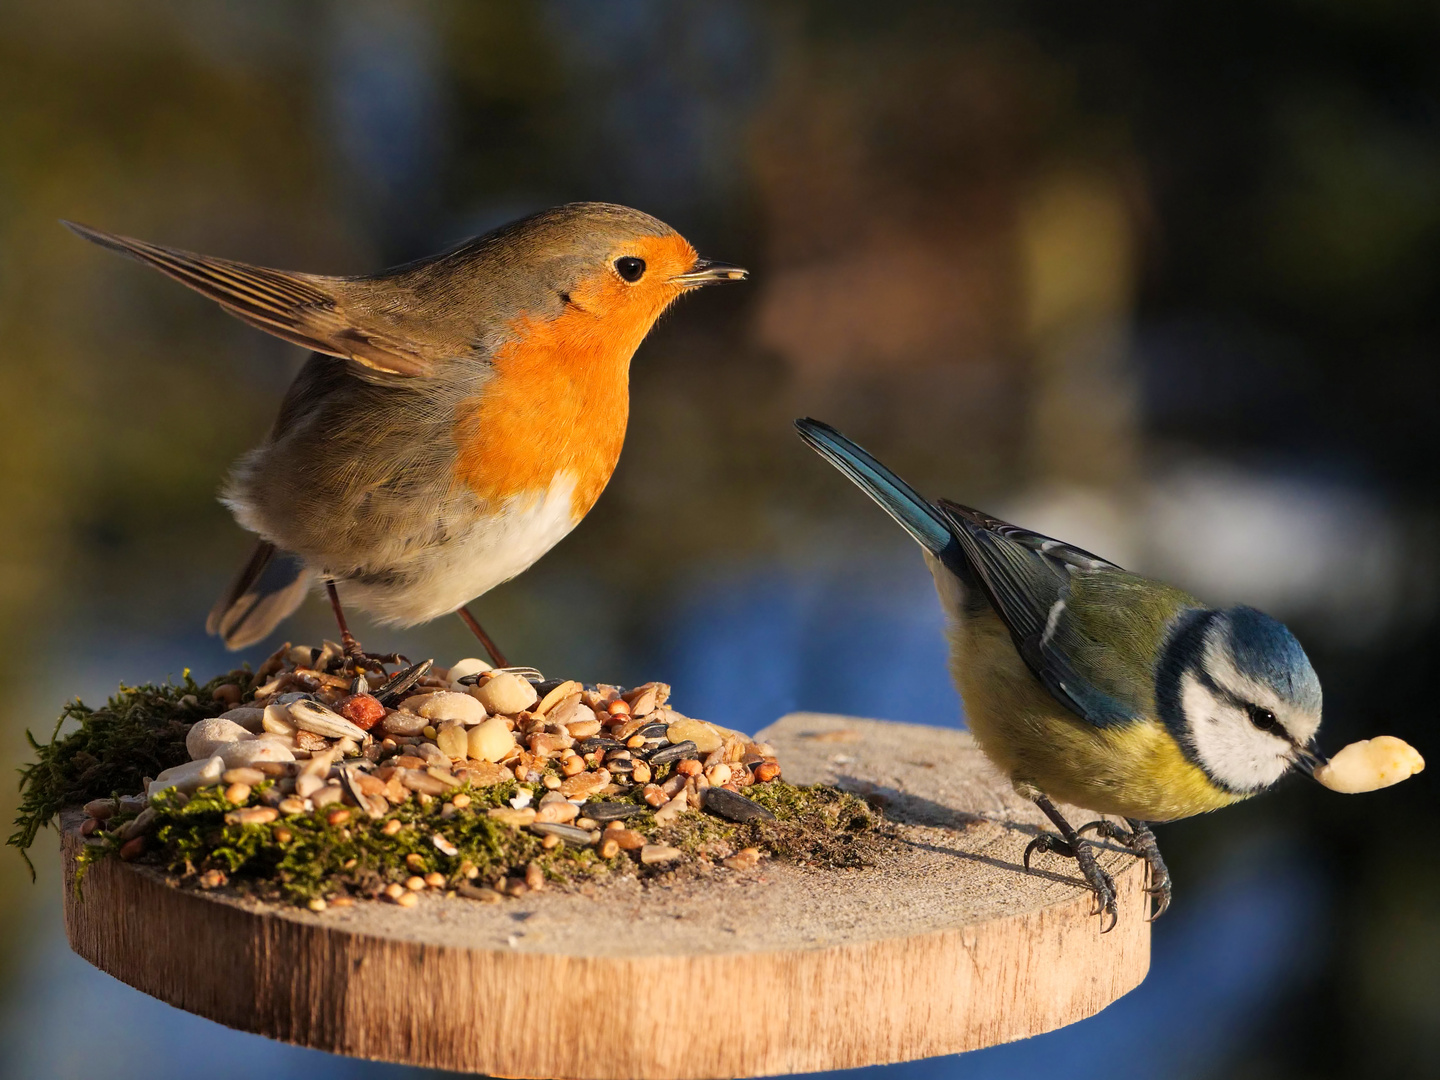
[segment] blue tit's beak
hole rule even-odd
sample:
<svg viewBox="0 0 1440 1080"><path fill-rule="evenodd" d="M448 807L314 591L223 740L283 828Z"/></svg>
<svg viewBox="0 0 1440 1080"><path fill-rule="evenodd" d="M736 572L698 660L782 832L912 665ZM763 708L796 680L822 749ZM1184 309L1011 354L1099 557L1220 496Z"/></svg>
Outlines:
<svg viewBox="0 0 1440 1080"><path fill-rule="evenodd" d="M1313 779L1315 770L1326 764L1328 760L1314 748L1313 743L1308 747L1303 747L1295 744L1292 759L1294 766Z"/></svg>

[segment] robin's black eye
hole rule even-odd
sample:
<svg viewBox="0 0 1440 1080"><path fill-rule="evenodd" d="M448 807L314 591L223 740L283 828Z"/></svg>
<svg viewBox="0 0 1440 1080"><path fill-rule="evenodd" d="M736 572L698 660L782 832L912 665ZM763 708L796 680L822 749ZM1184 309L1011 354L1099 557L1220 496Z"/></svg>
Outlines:
<svg viewBox="0 0 1440 1080"><path fill-rule="evenodd" d="M615 260L614 267L623 280L632 283L637 282L645 272L646 266L645 261L637 257L626 256Z"/></svg>
<svg viewBox="0 0 1440 1080"><path fill-rule="evenodd" d="M1254 726L1263 731L1273 730L1278 724L1277 718L1271 710L1251 704L1248 708L1249 719Z"/></svg>

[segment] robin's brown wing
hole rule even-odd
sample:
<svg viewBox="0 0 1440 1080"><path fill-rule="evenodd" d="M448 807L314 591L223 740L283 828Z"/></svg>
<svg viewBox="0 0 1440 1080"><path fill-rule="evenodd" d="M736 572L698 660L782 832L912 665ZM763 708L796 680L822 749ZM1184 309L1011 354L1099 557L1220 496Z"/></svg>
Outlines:
<svg viewBox="0 0 1440 1080"><path fill-rule="evenodd" d="M348 311L334 287L344 279L281 271L193 253L108 233L68 221L63 224L87 240L144 262L221 304L225 310L255 327L303 347L352 361L362 376L368 372L397 377L418 377L430 374L432 364L422 348L402 340Z"/></svg>

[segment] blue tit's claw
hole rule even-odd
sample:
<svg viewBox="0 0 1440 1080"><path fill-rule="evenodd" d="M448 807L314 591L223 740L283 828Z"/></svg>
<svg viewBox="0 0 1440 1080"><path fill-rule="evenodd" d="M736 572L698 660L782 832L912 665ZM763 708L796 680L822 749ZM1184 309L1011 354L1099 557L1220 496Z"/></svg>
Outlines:
<svg viewBox="0 0 1440 1080"><path fill-rule="evenodd" d="M1026 870L1030 870L1030 860L1033 853L1039 851L1054 853L1066 858L1076 858L1075 849L1066 841L1053 833L1039 833L1027 846L1023 855L1022 861Z"/></svg>
<svg viewBox="0 0 1440 1080"><path fill-rule="evenodd" d="M1153 909L1147 916L1147 921L1158 919L1170 906L1173 891L1168 869L1158 849L1158 843L1147 823L1136 819L1127 819L1130 831L1104 818L1087 824L1077 829L1077 835L1093 829L1097 836L1116 841L1146 862L1149 883L1144 892L1155 900Z"/></svg>

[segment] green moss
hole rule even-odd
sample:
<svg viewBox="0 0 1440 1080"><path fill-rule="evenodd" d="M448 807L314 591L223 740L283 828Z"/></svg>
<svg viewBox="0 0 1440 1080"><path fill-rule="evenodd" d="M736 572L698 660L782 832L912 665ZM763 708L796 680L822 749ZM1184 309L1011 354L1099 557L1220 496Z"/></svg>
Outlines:
<svg viewBox="0 0 1440 1080"><path fill-rule="evenodd" d="M662 826L636 790L607 798L642 808L622 823L651 842L675 845L689 856L685 863L645 866L624 852L607 861L593 848L543 847L541 837L488 817L486 810L507 806L520 787L511 781L484 788L464 788L471 805L442 816L444 801L411 799L374 822L353 808L347 821L330 824L326 808L264 824L227 823L225 815L235 809L217 788L203 789L190 797L166 792L151 803L157 819L147 836L144 861L163 869L182 883L212 885L222 880L237 890L264 898L298 903L339 894L377 896L390 883L439 871L452 886L469 879L487 885L536 863L551 882L571 882L620 872L656 877L753 846L775 858L828 867L864 865L880 834L878 821L862 800L829 787L799 787L777 780L743 789L746 796L772 812L777 820L738 824L693 810ZM49 744L33 743L39 759L21 773L22 805L9 843L24 852L60 809L99 798L140 792L143 778L188 760L184 739L192 721L223 709L212 693L222 682L238 682L245 693L253 685L249 672L231 672L200 686L186 672L179 684L122 687L103 709L92 710L77 702L65 708ZM81 851L76 886L79 890L86 867L119 851L118 816ZM254 789L248 804L260 805L271 783ZM438 833L457 853L447 856L431 840ZM60 727L72 719L79 728L62 736ZM657 782L674 773L672 767L657 771ZM383 829L392 820L401 823L390 835Z"/></svg>
<svg viewBox="0 0 1440 1080"><path fill-rule="evenodd" d="M65 707L47 744L40 744L28 730L26 735L38 758L20 771L21 802L8 844L19 849L29 865L28 850L41 828L48 826L62 808L81 804L96 798L140 792L143 779L189 759L183 743L190 724L203 715L214 715L222 707L212 699L215 687L228 682L238 683L242 691L249 691L252 677L248 671L230 672L200 686L186 670L179 684L122 686L103 708L93 710L77 700ZM77 721L79 728L61 737L61 728L69 721Z"/></svg>

